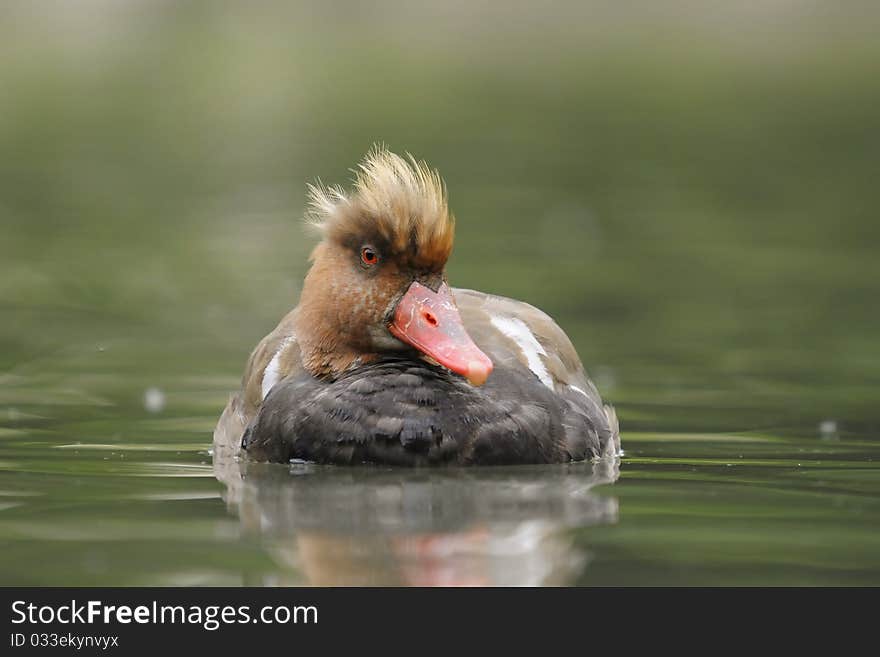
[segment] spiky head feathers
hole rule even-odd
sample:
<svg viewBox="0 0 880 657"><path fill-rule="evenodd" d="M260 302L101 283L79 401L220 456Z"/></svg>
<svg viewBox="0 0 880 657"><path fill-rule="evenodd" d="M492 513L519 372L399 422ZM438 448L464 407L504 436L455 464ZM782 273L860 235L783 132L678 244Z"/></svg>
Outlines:
<svg viewBox="0 0 880 657"><path fill-rule="evenodd" d="M369 242L390 256L417 268L441 271L452 251L455 219L449 211L444 183L437 172L408 154L406 160L380 146L371 150L357 169L353 190L349 193L338 187L310 186L310 222L318 227L326 240L358 249L363 242Z"/></svg>

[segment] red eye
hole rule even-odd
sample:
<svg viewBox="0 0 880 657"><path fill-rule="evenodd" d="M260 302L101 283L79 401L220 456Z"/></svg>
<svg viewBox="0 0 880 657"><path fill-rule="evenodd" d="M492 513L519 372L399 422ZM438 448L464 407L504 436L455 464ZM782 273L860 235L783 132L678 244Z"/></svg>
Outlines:
<svg viewBox="0 0 880 657"><path fill-rule="evenodd" d="M370 247L366 246L361 249L361 260L364 265L369 266L373 266L377 264L379 260L379 257L375 250Z"/></svg>

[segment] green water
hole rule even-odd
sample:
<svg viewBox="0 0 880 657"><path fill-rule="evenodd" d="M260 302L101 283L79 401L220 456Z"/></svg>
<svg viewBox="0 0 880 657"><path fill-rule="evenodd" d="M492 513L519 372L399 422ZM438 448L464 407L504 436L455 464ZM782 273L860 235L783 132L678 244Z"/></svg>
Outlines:
<svg viewBox="0 0 880 657"><path fill-rule="evenodd" d="M23 3L0 13L0 585L367 584L880 584L880 197L880 71L876 12L731 19L738 29L687 19L644 23L614 15L583 16L576 8L495 19L453 8L425 17L420 9L374 17L354 11L267 9L252 16L198 4L40 17ZM625 455L618 464L428 471L212 463L211 432L253 346L295 302L313 240L300 227L306 181L341 182L374 140L425 158L444 174L459 223L449 274L451 283L520 298L545 309L567 330L599 388L620 415Z"/></svg>

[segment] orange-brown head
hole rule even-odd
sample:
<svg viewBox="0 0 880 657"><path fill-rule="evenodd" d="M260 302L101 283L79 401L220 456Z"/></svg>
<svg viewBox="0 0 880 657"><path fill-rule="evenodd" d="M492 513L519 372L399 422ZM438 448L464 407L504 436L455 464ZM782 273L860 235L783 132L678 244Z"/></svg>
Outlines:
<svg viewBox="0 0 880 657"><path fill-rule="evenodd" d="M373 148L357 171L354 189L350 194L339 188L310 187L312 223L319 227L324 237L312 253L313 264L306 277L296 319L296 333L305 366L314 376L334 378L354 366L377 359L382 353L414 349L428 360L436 361L480 386L492 370L491 360L477 348L465 330L446 281L445 266L453 246L454 219L448 208L444 185L438 174L411 156L406 160L382 148Z"/></svg>

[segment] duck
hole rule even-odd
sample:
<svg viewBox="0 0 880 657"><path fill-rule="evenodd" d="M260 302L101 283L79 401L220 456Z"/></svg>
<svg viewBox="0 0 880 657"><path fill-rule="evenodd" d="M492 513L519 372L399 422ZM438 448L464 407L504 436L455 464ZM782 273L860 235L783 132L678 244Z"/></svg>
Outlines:
<svg viewBox="0 0 880 657"><path fill-rule="evenodd" d="M257 461L287 463L300 461L340 465L373 464L398 466L547 464L613 457L621 454L619 425L614 407L603 402L567 335L551 317L529 303L473 290L451 287L445 270L454 242L455 216L450 212L446 187L438 172L411 155L400 156L383 147L373 147L357 167L352 189L309 184L309 207L305 219L320 232L296 307L254 348L246 364L240 390L229 399L214 431L214 453Z"/></svg>

